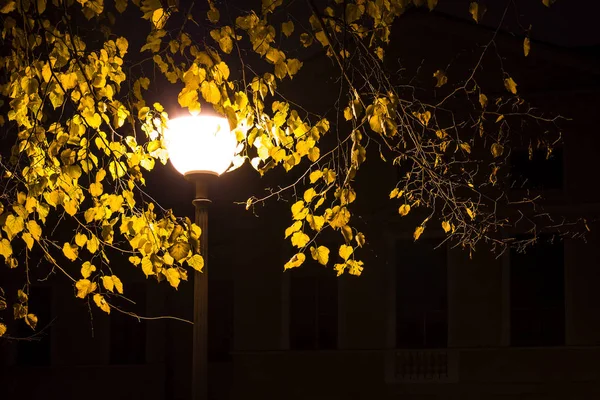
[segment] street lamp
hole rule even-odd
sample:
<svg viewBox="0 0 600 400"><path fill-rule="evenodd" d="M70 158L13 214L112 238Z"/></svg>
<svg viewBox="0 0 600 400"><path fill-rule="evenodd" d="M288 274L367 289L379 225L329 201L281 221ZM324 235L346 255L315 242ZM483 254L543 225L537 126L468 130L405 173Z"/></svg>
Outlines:
<svg viewBox="0 0 600 400"><path fill-rule="evenodd" d="M186 116L169 120L164 135L165 144L172 164L177 171L184 175L187 180L195 184L195 197L193 201L195 208L195 222L201 228L200 249L201 254L204 258L204 265L202 274L196 270L194 278L194 305L192 385L192 400L204 400L208 398L207 351L208 294L208 272L207 268L208 260L208 206L210 202L208 195L208 181L215 178L226 171L231 164L237 143L235 136L230 130L227 118L212 116Z"/></svg>

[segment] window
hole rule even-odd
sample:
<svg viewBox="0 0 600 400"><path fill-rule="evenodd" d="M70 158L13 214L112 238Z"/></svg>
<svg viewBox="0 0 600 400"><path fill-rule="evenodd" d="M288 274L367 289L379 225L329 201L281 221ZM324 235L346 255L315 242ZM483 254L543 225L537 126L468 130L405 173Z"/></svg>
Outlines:
<svg viewBox="0 0 600 400"><path fill-rule="evenodd" d="M513 250L510 255L510 274L511 344L515 346L548 346L563 345L565 340L564 269L564 255L563 242L557 239L553 240L549 237L541 237L535 245L527 249L524 254Z"/></svg>
<svg viewBox="0 0 600 400"><path fill-rule="evenodd" d="M230 361L233 341L234 311L234 290L233 281L229 280L209 280L208 323L208 357L210 362L217 362Z"/></svg>
<svg viewBox="0 0 600 400"><path fill-rule="evenodd" d="M110 315L110 364L144 364L146 361L146 321L138 319L132 316L113 310ZM147 312L146 307L146 283L130 283L125 286L125 293L127 297L135 302L135 304L123 301L116 305L122 310L134 313L141 316L146 316Z"/></svg>
<svg viewBox="0 0 600 400"><path fill-rule="evenodd" d="M420 239L419 241L405 240L399 241L396 248L397 253L396 296L396 347L401 348L442 348L447 346L448 331L447 314L447 258L445 246L435 249L441 240Z"/></svg>
<svg viewBox="0 0 600 400"><path fill-rule="evenodd" d="M31 338L31 340L19 340L17 346L17 353L16 364L22 366L46 366L51 365L51 324L53 319L52 312L52 288L49 286L36 286L32 285L30 288L28 306L28 312L35 314L38 318L38 322L35 332L21 320L17 322L17 328L16 337L25 338Z"/></svg>
<svg viewBox="0 0 600 400"><path fill-rule="evenodd" d="M512 183L514 189L553 190L561 190L563 187L563 148L555 148L548 157L546 148L533 150L530 160L528 149L513 149L510 156Z"/></svg>
<svg viewBox="0 0 600 400"><path fill-rule="evenodd" d="M336 274L330 269L320 266L315 263L310 263L290 272L290 349L296 350L337 349L338 323L338 290Z"/></svg>

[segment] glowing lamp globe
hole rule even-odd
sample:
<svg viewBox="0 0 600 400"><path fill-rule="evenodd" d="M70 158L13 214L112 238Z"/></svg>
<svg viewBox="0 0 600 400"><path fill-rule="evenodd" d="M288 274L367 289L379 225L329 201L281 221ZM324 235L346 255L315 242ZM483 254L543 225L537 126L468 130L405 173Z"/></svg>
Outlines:
<svg viewBox="0 0 600 400"><path fill-rule="evenodd" d="M237 143L234 133L231 132L226 118L214 116L199 116L176 117L169 120L164 134L165 144L172 164L176 170L185 176L199 174L219 175L225 172L231 164L235 151Z"/></svg>

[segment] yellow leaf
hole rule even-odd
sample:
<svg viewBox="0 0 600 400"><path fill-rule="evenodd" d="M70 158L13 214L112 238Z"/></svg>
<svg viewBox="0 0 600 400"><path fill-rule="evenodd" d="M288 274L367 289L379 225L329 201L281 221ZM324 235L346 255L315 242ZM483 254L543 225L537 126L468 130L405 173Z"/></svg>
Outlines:
<svg viewBox="0 0 600 400"><path fill-rule="evenodd" d="M62 249L63 253L69 260L73 261L77 259L78 255L78 247L76 246L72 246L69 242L65 242Z"/></svg>
<svg viewBox="0 0 600 400"><path fill-rule="evenodd" d="M18 215L9 214L6 218L4 225L2 229L6 232L9 240L10 240L24 229L24 221L22 217Z"/></svg>
<svg viewBox="0 0 600 400"><path fill-rule="evenodd" d="M352 254L354 250L352 246L345 245L341 245L338 253L340 257L346 261Z"/></svg>
<svg viewBox="0 0 600 400"><path fill-rule="evenodd" d="M472 210L468 207L465 207L467 213L472 220L474 219L476 215L475 213L476 212Z"/></svg>
<svg viewBox="0 0 600 400"><path fill-rule="evenodd" d="M445 233L447 233L451 230L451 226L449 222L447 221L443 221L441 225Z"/></svg>
<svg viewBox="0 0 600 400"><path fill-rule="evenodd" d="M286 270L292 268L298 267L304 263L306 256L302 253L298 253L292 257L284 266L284 270Z"/></svg>
<svg viewBox="0 0 600 400"><path fill-rule="evenodd" d="M487 11L485 5L480 5L476 2L472 2L470 3L469 12L471 13L472 17L475 21L475 22L479 23L486 11Z"/></svg>
<svg viewBox="0 0 600 400"><path fill-rule="evenodd" d="M178 242L169 248L169 253L173 259L179 262L184 259L187 258L190 252L191 248L189 244L184 242Z"/></svg>
<svg viewBox="0 0 600 400"><path fill-rule="evenodd" d="M87 241L86 246L87 250L92 254L94 254L97 250L99 246L99 242L98 238L94 235L92 235Z"/></svg>
<svg viewBox="0 0 600 400"><path fill-rule="evenodd" d="M201 85L201 92L204 99L208 102L214 104L218 104L221 99L220 91L214 81L204 81Z"/></svg>
<svg viewBox="0 0 600 400"><path fill-rule="evenodd" d="M318 232L319 231L321 230L325 222L325 218L323 216L313 215L309 215L311 214L307 215L306 219L312 229ZM323 199L322 197L321 200Z"/></svg>
<svg viewBox="0 0 600 400"><path fill-rule="evenodd" d="M358 233L355 238L356 241L358 246L361 247L365 244L365 237L363 233Z"/></svg>
<svg viewBox="0 0 600 400"><path fill-rule="evenodd" d="M110 307L102 295L98 294L93 295L93 299L95 303L100 309L108 314L110 314Z"/></svg>
<svg viewBox="0 0 600 400"><path fill-rule="evenodd" d="M197 271L202 272L202 270L204 266L204 260L202 256L197 254L193 255L193 256L186 260L187 264Z"/></svg>
<svg viewBox="0 0 600 400"><path fill-rule="evenodd" d="M482 93L480 93L479 96L479 101L482 108L485 109L488 103L488 99L486 95Z"/></svg>
<svg viewBox="0 0 600 400"><path fill-rule="evenodd" d="M51 63L45 63L42 69L42 77L44 80L44 82L48 83L52 77L52 70L50 64Z"/></svg>
<svg viewBox="0 0 600 400"><path fill-rule="evenodd" d="M292 34L294 30L294 25L292 21L288 21L283 23L282 24L282 31L286 37L290 37Z"/></svg>
<svg viewBox="0 0 600 400"><path fill-rule="evenodd" d="M320 170L316 170L312 172L311 172L309 176L310 183L313 184L317 181L323 176L323 172Z"/></svg>
<svg viewBox="0 0 600 400"><path fill-rule="evenodd" d="M288 60L287 60L286 64L289 76L291 78L298 73L298 71L302 68L303 64L302 62L297 59L293 58Z"/></svg>
<svg viewBox="0 0 600 400"><path fill-rule="evenodd" d="M546 7L550 7L556 0L542 0L542 2Z"/></svg>
<svg viewBox="0 0 600 400"><path fill-rule="evenodd" d="M464 142L462 143L460 143L460 148L466 152L469 153L471 152L471 148L469 144Z"/></svg>
<svg viewBox="0 0 600 400"><path fill-rule="evenodd" d="M405 216L410 212L411 206L408 204L403 204L399 209L399 213L401 216Z"/></svg>
<svg viewBox="0 0 600 400"><path fill-rule="evenodd" d="M448 79L444 71L442 70L437 70L433 75L433 77L437 79L436 87L440 87L446 84Z"/></svg>
<svg viewBox="0 0 600 400"><path fill-rule="evenodd" d="M165 12L163 8L157 8L152 14L152 16L151 20L154 25L156 29L162 29L166 23L169 15Z"/></svg>
<svg viewBox="0 0 600 400"><path fill-rule="evenodd" d="M297 232L302 226L302 222L300 221L295 221L290 227L286 228L285 233L285 238L286 238L295 232Z"/></svg>
<svg viewBox="0 0 600 400"><path fill-rule="evenodd" d="M81 273L81 274L86 280L90 276L92 272L96 271L96 267L93 265L88 261L87 261L82 264Z"/></svg>
<svg viewBox="0 0 600 400"><path fill-rule="evenodd" d="M167 280L171 286L177 289L179 284L180 284L180 276L181 278L179 271L175 268L168 268L164 273L165 276Z"/></svg>
<svg viewBox="0 0 600 400"><path fill-rule="evenodd" d="M427 4L430 11L431 11L437 6L438 0L427 0Z"/></svg>
<svg viewBox="0 0 600 400"><path fill-rule="evenodd" d="M13 253L12 247L10 241L6 239L3 238L0 242L0 255L4 256L5 260L9 260L8 259Z"/></svg>
<svg viewBox="0 0 600 400"><path fill-rule="evenodd" d="M116 275L112 275L111 277L114 284L114 286L116 290L119 294L123 294L123 285L121 281Z"/></svg>
<svg viewBox="0 0 600 400"><path fill-rule="evenodd" d="M302 220L307 217L305 216L307 215L309 210L304 206L304 201L300 200L295 203L291 208L292 216L294 220Z"/></svg>
<svg viewBox="0 0 600 400"><path fill-rule="evenodd" d="M14 319L20 319L25 318L28 312L28 306L25 304L14 304L13 307L13 311Z"/></svg>
<svg viewBox="0 0 600 400"><path fill-rule="evenodd" d="M155 273L153 264L149 257L144 257L141 262L142 270L147 277L150 275L154 275Z"/></svg>
<svg viewBox="0 0 600 400"><path fill-rule="evenodd" d="M210 2L210 9L207 13L207 18L208 18L210 22L214 24L218 22L220 18L220 13L218 9L214 7Z"/></svg>
<svg viewBox="0 0 600 400"><path fill-rule="evenodd" d="M2 323L0 323L0 337L1 337L6 333L7 329L6 325Z"/></svg>
<svg viewBox="0 0 600 400"><path fill-rule="evenodd" d="M327 247L323 246L319 246L318 248L312 247L310 249L312 258L317 261L322 265L327 265L327 264L329 260L329 255L330 251Z"/></svg>
<svg viewBox="0 0 600 400"><path fill-rule="evenodd" d="M28 296L24 291L19 289L17 293L17 295L18 301L22 303L26 303L28 300Z"/></svg>
<svg viewBox="0 0 600 400"><path fill-rule="evenodd" d="M491 147L491 152L492 154L495 158L500 157L503 153L504 149L503 145L502 145L498 143L493 143Z"/></svg>
<svg viewBox="0 0 600 400"><path fill-rule="evenodd" d="M513 94L517 95L517 85L514 80L510 77L509 77L505 79L504 80L504 84L506 89Z"/></svg>
<svg viewBox="0 0 600 400"><path fill-rule="evenodd" d="M526 37L524 40L523 44L524 54L526 58L529 55L531 47L531 45L529 37Z"/></svg>
<svg viewBox="0 0 600 400"><path fill-rule="evenodd" d="M24 242L25 242L28 249L31 250L33 246L34 242L34 241L30 233L26 232L22 234L22 238Z"/></svg>
<svg viewBox="0 0 600 400"><path fill-rule="evenodd" d="M397 197L399 193L400 192L398 188L393 189L390 193L389 196L390 199Z"/></svg>
<svg viewBox="0 0 600 400"><path fill-rule="evenodd" d="M45 1L47 0L37 0L37 8L38 12L40 15L45 11L47 2ZM34 328L35 330L35 327Z"/></svg>
<svg viewBox="0 0 600 400"><path fill-rule="evenodd" d="M423 232L425 228L421 225L416 228L413 234L413 237L415 241L419 239L419 238Z"/></svg>
<svg viewBox="0 0 600 400"><path fill-rule="evenodd" d="M310 203L313 198L317 195L316 191L312 188L310 188L305 191L303 196L304 200L306 203Z"/></svg>
<svg viewBox="0 0 600 400"><path fill-rule="evenodd" d="M292 245L297 247L299 248L303 248L310 240L309 236L302 232L303 231L298 231L293 234L291 240Z"/></svg>
<svg viewBox="0 0 600 400"><path fill-rule="evenodd" d="M35 330L38 320L37 316L33 314L29 313L25 318L25 321L28 326L32 329Z"/></svg>
<svg viewBox="0 0 600 400"><path fill-rule="evenodd" d="M75 242L79 247L83 247L87 241L87 236L83 234L79 233L78 232L75 236Z"/></svg>
<svg viewBox="0 0 600 400"><path fill-rule="evenodd" d="M104 276L100 279L102 279L102 282L105 289L111 292L115 291L114 290L114 283L111 276Z"/></svg>
<svg viewBox="0 0 600 400"><path fill-rule="evenodd" d="M76 288L78 292L77 293L77 297L84 299L88 294L89 294L93 292L97 289L97 284L87 279L82 279L78 281L77 281L75 285Z"/></svg>
<svg viewBox="0 0 600 400"><path fill-rule="evenodd" d="M504 119L504 115L502 114L498 116L495 122L496 123L497 123L503 120Z"/></svg>
<svg viewBox="0 0 600 400"><path fill-rule="evenodd" d="M116 41L116 45L119 52L120 57L122 57L127 53L128 47L128 43L127 39L123 37L119 37Z"/></svg>
<svg viewBox="0 0 600 400"><path fill-rule="evenodd" d="M16 6L16 2L12 0L11 0L5 3L4 3L4 4L0 10L0 13L5 14L7 14L15 10Z"/></svg>
<svg viewBox="0 0 600 400"><path fill-rule="evenodd" d="M116 0L115 2L115 6L117 10L119 13L123 13L126 10L127 6L127 0Z"/></svg>

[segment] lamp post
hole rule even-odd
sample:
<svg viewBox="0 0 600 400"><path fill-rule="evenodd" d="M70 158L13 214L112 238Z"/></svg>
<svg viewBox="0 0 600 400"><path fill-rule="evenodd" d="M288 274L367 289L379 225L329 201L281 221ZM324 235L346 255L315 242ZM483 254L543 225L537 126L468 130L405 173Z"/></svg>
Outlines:
<svg viewBox="0 0 600 400"><path fill-rule="evenodd" d="M194 299L192 371L192 400L206 400L208 396L207 350L208 294L208 206L210 202L208 195L208 187L209 181L214 179L227 170L231 163L237 143L234 134L230 131L228 122L226 118L211 116L187 116L169 120L164 136L166 146L171 162L176 170L195 185L195 197L193 201L195 208L195 223L201 228L200 251L204 259L203 272L196 271L194 275Z"/></svg>

